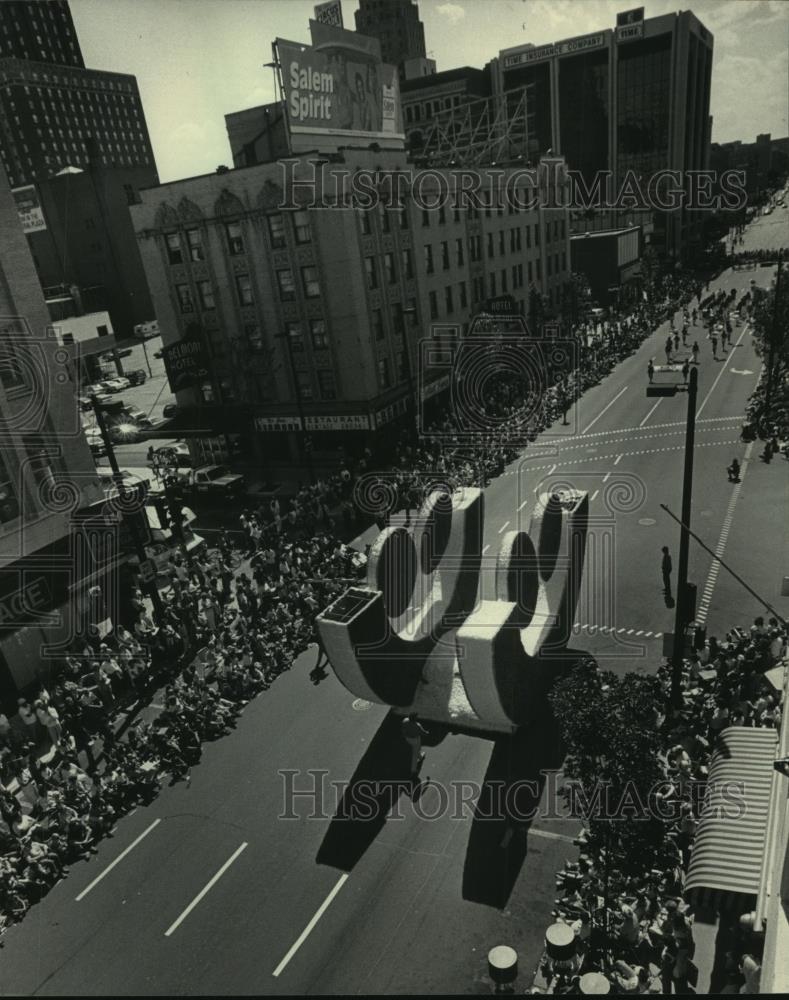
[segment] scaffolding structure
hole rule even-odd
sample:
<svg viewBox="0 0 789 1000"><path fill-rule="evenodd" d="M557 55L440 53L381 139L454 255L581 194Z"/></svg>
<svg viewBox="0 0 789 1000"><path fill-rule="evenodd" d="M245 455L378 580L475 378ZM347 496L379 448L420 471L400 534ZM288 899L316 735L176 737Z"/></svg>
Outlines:
<svg viewBox="0 0 789 1000"><path fill-rule="evenodd" d="M519 159L526 161L538 155L537 141L528 139L535 132L530 127L528 105L530 85L485 98L478 98L438 112L423 129L413 129L410 133L412 155L425 160L432 166L461 165L465 166L498 163ZM418 132L422 138L421 142L415 140Z"/></svg>

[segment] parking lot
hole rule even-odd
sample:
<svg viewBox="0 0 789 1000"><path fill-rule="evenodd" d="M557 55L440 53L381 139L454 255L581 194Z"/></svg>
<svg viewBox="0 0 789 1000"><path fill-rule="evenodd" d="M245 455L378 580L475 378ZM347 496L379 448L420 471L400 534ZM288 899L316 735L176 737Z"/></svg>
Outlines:
<svg viewBox="0 0 789 1000"><path fill-rule="evenodd" d="M141 385L131 386L111 396L113 401L121 401L128 407L137 407L155 425L162 420L164 407L176 401L167 381L163 360L153 357L162 347L161 337L157 336L145 342L127 343L119 345L120 350L131 348L131 354L120 361L124 371L145 370L147 380ZM114 446L119 465L123 468L141 468L146 466L146 455L151 442L156 448L170 442L158 439L152 442L143 440L126 444L119 443ZM89 409L84 415L86 430L96 428L95 417ZM106 456L96 456L97 468L110 468ZM145 356L147 350L148 364Z"/></svg>

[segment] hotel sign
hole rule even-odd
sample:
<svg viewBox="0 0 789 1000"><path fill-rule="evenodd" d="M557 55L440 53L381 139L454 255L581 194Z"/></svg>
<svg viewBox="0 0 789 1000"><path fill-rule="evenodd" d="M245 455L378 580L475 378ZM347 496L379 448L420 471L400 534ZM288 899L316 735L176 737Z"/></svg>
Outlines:
<svg viewBox="0 0 789 1000"><path fill-rule="evenodd" d="M603 47L605 43L605 33L599 32L560 41L552 44L527 49L503 56L503 66L505 70L513 67L538 61L546 58L566 56Z"/></svg>
<svg viewBox="0 0 789 1000"><path fill-rule="evenodd" d="M344 28L342 12L341 0L327 0L327 2L317 4L314 8L314 19L318 22L340 28Z"/></svg>

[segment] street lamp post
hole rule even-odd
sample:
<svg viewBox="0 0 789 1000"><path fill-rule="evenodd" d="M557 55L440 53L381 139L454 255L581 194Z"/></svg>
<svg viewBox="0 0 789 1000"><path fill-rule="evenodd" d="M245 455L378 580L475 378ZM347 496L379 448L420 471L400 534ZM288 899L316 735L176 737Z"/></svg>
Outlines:
<svg viewBox="0 0 789 1000"><path fill-rule="evenodd" d="M682 697L681 688L685 629L688 623L688 572L694 450L698 373L698 369L694 366L689 373L682 500L682 523L680 539L671 681L671 703L675 708L682 705Z"/></svg>
<svg viewBox="0 0 789 1000"><path fill-rule="evenodd" d="M306 464L311 485L315 485L315 476L311 449L307 445L307 434L305 414L297 374L291 339L289 332L277 335L277 339L284 340L286 344L286 349L295 395L296 404L301 428L300 433L301 450L302 456Z"/></svg>
<svg viewBox="0 0 789 1000"><path fill-rule="evenodd" d="M95 394L91 394L91 401L99 430L103 441L115 483L119 493L124 493L124 484L111 439L104 416L106 409L99 401ZM143 537L140 531L137 515L133 513L123 513L124 522L128 525L137 558L141 566L147 559ZM157 624L161 622L164 609L155 579L144 585L151 599Z"/></svg>

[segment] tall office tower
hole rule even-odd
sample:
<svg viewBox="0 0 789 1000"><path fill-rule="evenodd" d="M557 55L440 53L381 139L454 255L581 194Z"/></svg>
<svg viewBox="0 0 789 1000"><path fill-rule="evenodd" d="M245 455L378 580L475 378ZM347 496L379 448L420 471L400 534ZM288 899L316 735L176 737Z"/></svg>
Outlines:
<svg viewBox="0 0 789 1000"><path fill-rule="evenodd" d="M404 63L408 60L426 58L424 27L419 18L419 6L411 0L360 0L360 8L355 12L356 30L360 33L377 38L380 42L383 62L397 66L404 76Z"/></svg>
<svg viewBox="0 0 789 1000"><path fill-rule="evenodd" d="M89 160L89 138L96 140L102 164L115 167L149 167L151 184L157 182L155 163L136 80L132 75L85 69L67 4L4 3L0 3L0 155L12 187L19 187L51 176L67 167L87 168ZM54 21L58 29L47 32L50 6L61 19Z"/></svg>
<svg viewBox="0 0 789 1000"><path fill-rule="evenodd" d="M84 63L68 3L64 0L48 0L44 2L32 2L28 0L4 0L0 5L0 56L84 68Z"/></svg>
<svg viewBox="0 0 789 1000"><path fill-rule="evenodd" d="M644 19L643 8L617 14L617 26L542 46L524 45L501 51L498 61L497 87L502 93L529 84L529 134L533 141L533 155L545 154L549 149L565 158L570 169L579 171L590 184L598 172L613 171L616 190L629 173L647 182L650 176L661 170L691 171L709 167L710 125L709 115L713 36L691 12L683 11ZM698 239L698 218L683 210L673 213L655 213L655 244L677 258Z"/></svg>

